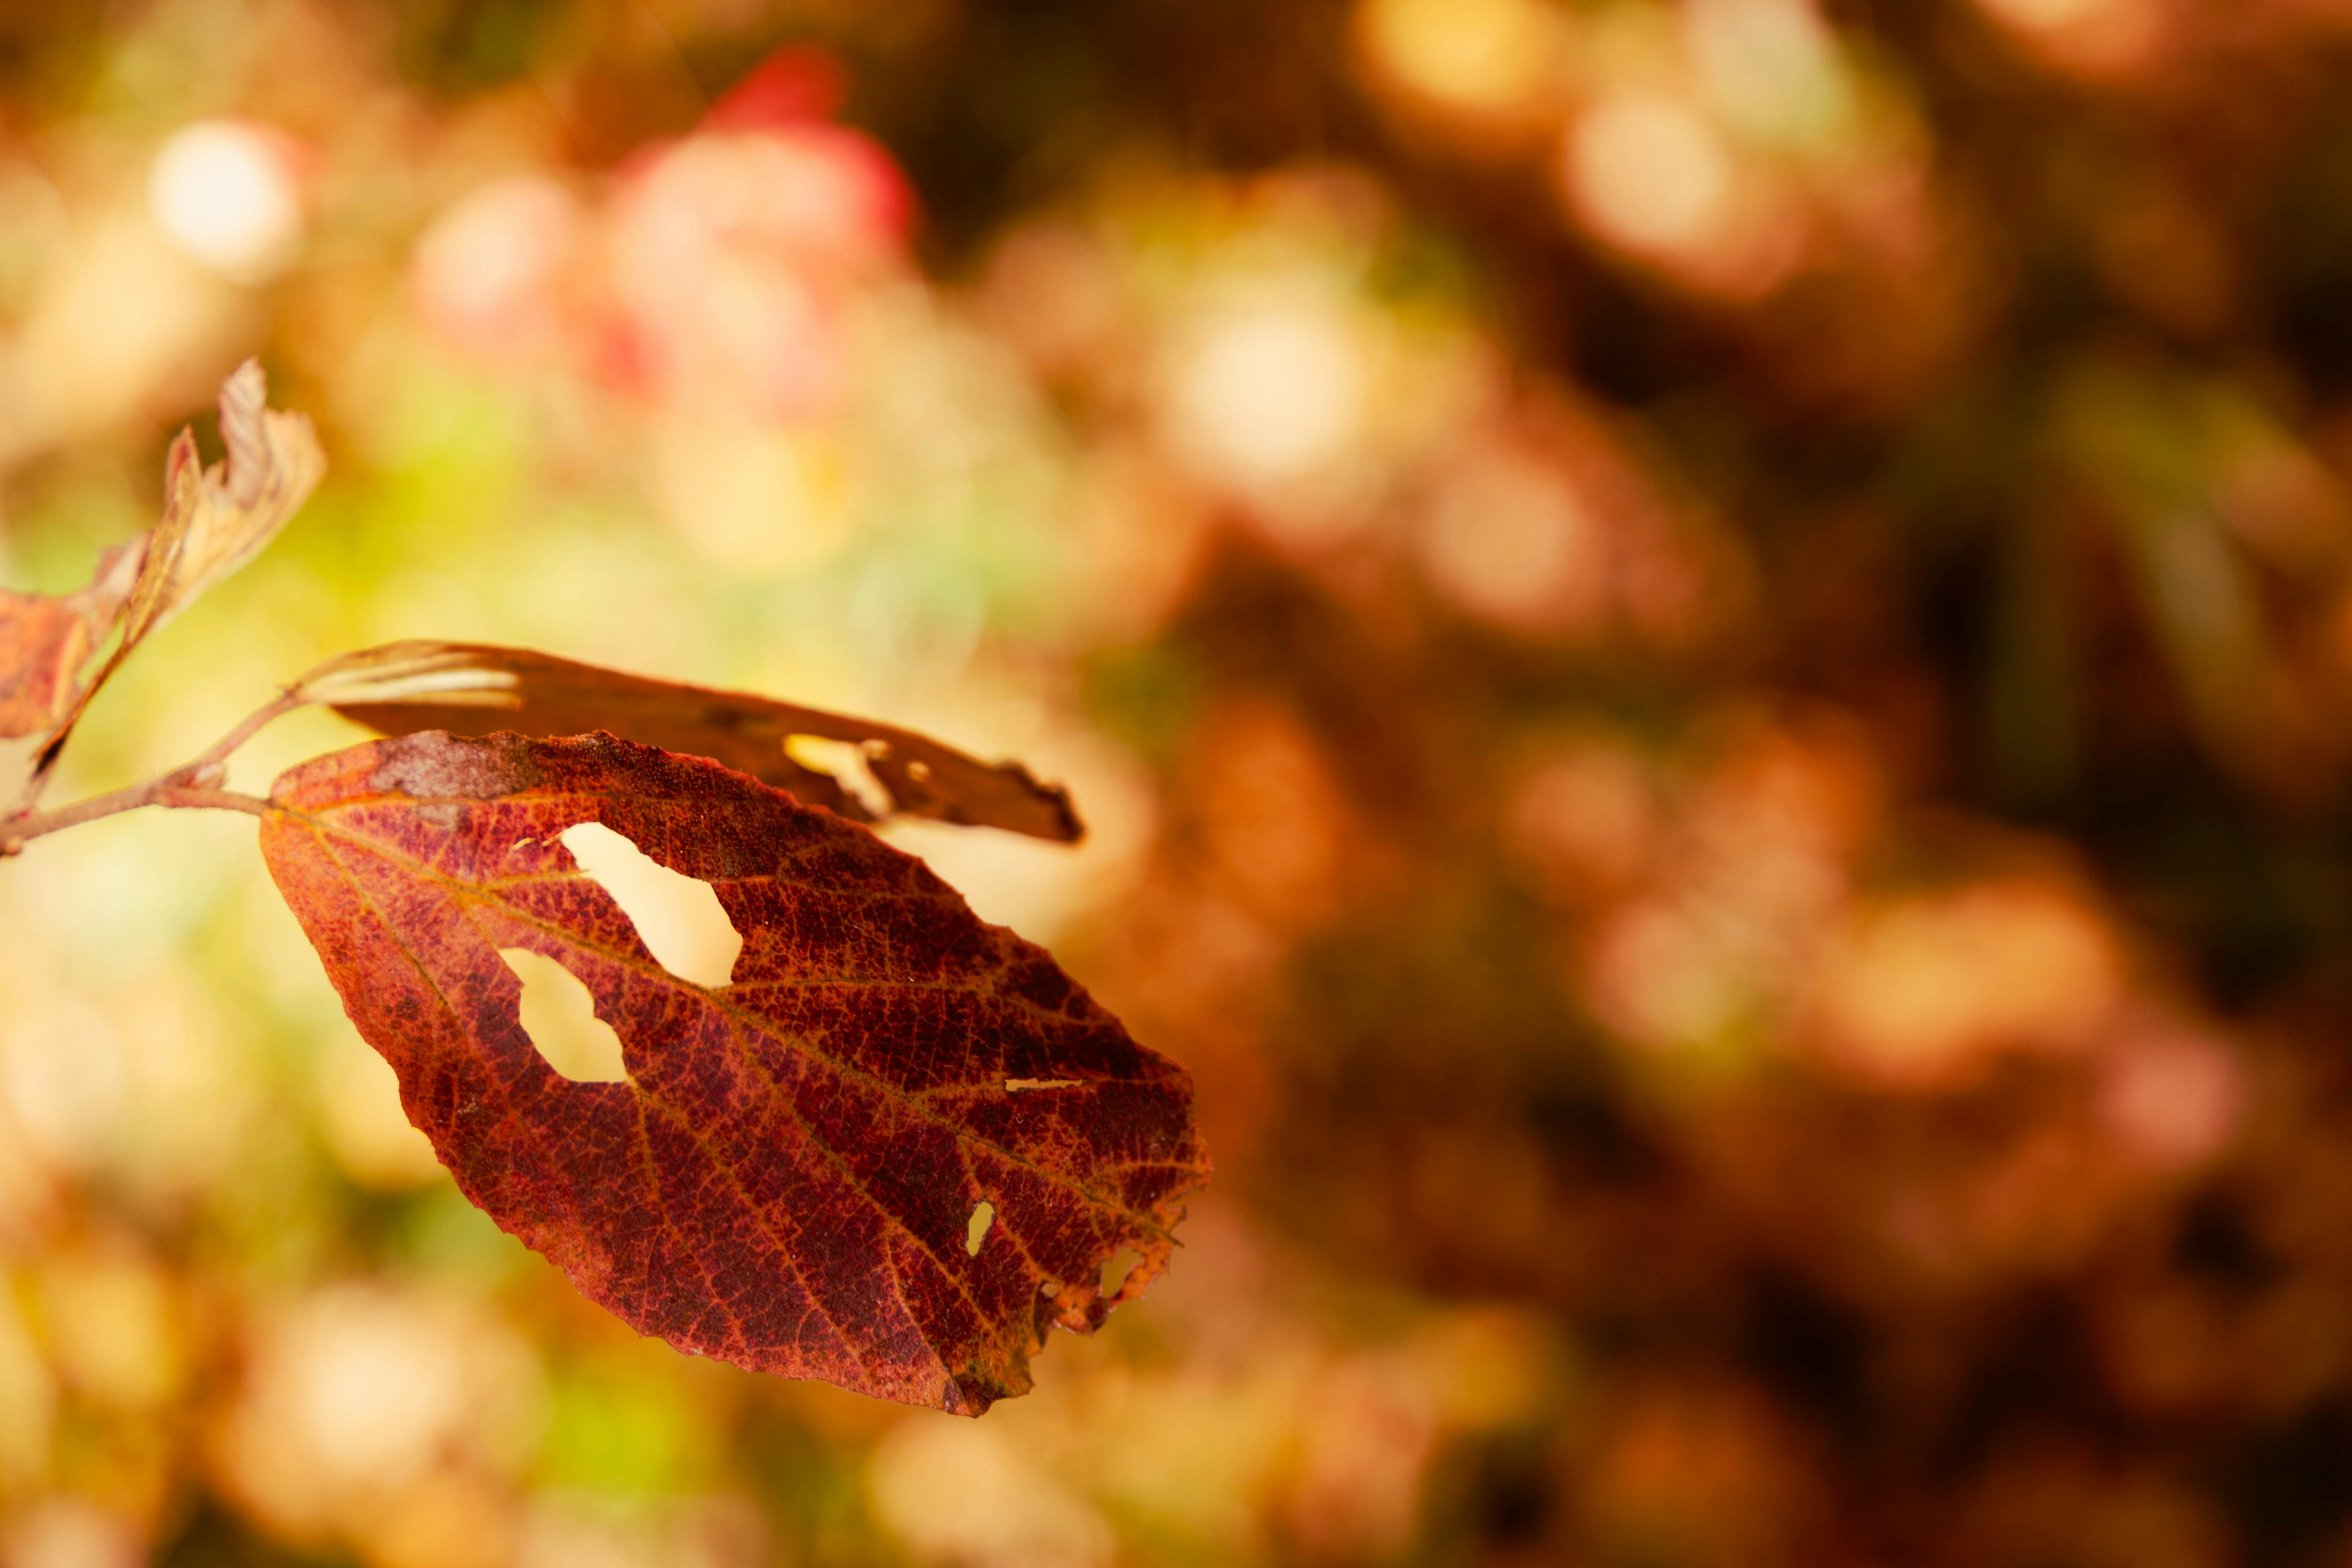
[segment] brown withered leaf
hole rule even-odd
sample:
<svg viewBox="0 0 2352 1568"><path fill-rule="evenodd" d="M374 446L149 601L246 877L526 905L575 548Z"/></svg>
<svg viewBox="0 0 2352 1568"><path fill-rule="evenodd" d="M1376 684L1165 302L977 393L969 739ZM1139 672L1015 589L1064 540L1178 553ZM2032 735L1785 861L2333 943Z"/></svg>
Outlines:
<svg viewBox="0 0 2352 1568"><path fill-rule="evenodd" d="M61 596L0 590L0 739L49 734L78 707L86 688L85 674L127 604L139 567L142 545L135 543L111 548L103 554L93 580L82 589Z"/></svg>
<svg viewBox="0 0 2352 1568"><path fill-rule="evenodd" d="M191 431L183 428L166 455L164 517L146 535L107 554L91 586L66 599L0 594L0 735L38 736L26 777L0 783L0 813L30 808L88 702L134 647L200 594L249 561L279 531L314 489L324 470L324 456L306 416L268 409L264 372L248 359L223 383L218 397L219 426L226 456L222 463L204 468ZM119 623L121 634L102 664L84 676L89 658Z"/></svg>
<svg viewBox="0 0 2352 1568"><path fill-rule="evenodd" d="M796 735L851 743L888 796L888 812L1004 829L1057 842L1076 842L1084 832L1065 790L1035 780L1018 763L987 763L911 731L759 697L634 676L534 651L485 645L419 640L385 645L331 660L299 681L294 691L386 735L436 730L477 736L502 731L537 736L572 735L602 730L666 750L709 757L858 821L876 816L835 778L794 761L784 747Z"/></svg>
<svg viewBox="0 0 2352 1568"><path fill-rule="evenodd" d="M362 1034L396 1069L404 1103L468 1197L638 1331L756 1370L824 1379L869 1394L971 1414L1029 1386L1028 1361L1051 1323L1089 1330L1166 1266L1182 1196L1208 1174L1183 1071L1139 1045L1038 948L978 918L919 862L844 819L719 764L599 734L553 741L425 732L365 743L295 768L278 780L261 832L267 862ZM580 871L559 835L600 821L675 870L709 881L744 942L730 984L706 989L664 971L614 900ZM624 1046L627 1081L573 1082L547 1067L519 1022L520 984L499 952L515 947L553 958L583 981ZM1125 1247L1143 1260L1107 1296L1096 1271Z"/></svg>
<svg viewBox="0 0 2352 1568"><path fill-rule="evenodd" d="M210 586L247 563L281 530L324 475L325 458L308 417L266 407L267 381L257 362L247 360L223 383L217 401L225 460L207 468L201 464L192 432L183 429L168 451L165 477L165 513L150 536L124 621L123 652L139 642Z"/></svg>

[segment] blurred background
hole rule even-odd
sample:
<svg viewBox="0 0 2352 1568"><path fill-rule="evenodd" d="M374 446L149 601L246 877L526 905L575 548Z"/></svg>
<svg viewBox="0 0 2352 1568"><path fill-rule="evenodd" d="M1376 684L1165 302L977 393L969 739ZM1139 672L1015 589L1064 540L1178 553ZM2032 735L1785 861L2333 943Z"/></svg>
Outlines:
<svg viewBox="0 0 2352 1568"><path fill-rule="evenodd" d="M55 801L176 764L317 658L400 636L500 641L877 716L1068 782L1094 832L1078 850L937 826L890 830L1191 1070L1218 1169L1171 1273L1092 1341L1055 1335L1031 1394L973 1423L687 1360L610 1321L457 1196L269 887L242 817L118 816L0 865L0 1563L521 1568L810 1564L2285 1565L2352 1563L2352 6L2342 0L12 0L0 10L0 579L57 591L156 517L163 442L247 353L326 437L329 480L272 552L173 625L98 702ZM245 787L357 732L316 712L273 729L238 766Z"/></svg>

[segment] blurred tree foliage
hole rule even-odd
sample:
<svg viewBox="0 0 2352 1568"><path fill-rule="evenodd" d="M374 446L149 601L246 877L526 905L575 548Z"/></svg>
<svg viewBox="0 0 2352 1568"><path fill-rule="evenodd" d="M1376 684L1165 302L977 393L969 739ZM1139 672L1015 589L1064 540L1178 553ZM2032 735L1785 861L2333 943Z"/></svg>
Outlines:
<svg viewBox="0 0 2352 1568"><path fill-rule="evenodd" d="M382 1563L555 1560L769 1561L2310 1564L2352 1552L2352 1083L2346 1075L2352 673L2352 13L2332 0L1724 0L761 4L753 0L16 4L0 13L0 142L10 154L0 290L14 332L5 411L50 410L5 451L8 564L32 574L130 529L122 489L216 369L256 342L335 445L331 489L215 626L256 672L375 635L498 637L887 714L988 752L1059 747L1103 857L1062 866L920 842L983 908L1042 931L1139 1036L1192 1068L1220 1177L1171 1277L1097 1348L1055 1347L1035 1395L965 1435L635 1354L415 1177L372 1165L304 1089L268 1198L221 1173L168 1204L64 1133L42 1135L7 1233L23 1324L0 1323L0 1387L47 1390L57 1415L0 1431L21 1552L77 1531L194 1563L338 1551ZM299 142L303 248L97 394L44 404L41 323L166 134L212 115ZM478 1454L294 1438L352 1344L539 1412ZM239 954L274 941L234 897L185 892L169 928L186 996L285 1038L257 1082L302 1079L335 1028ZM118 1278L161 1280L185 1372L93 1373L51 1305ZM55 989L22 919L0 931L11 1114L43 1128L39 1046L98 1005ZM777 146L837 182L814 218L775 195ZM385 1381L388 1429L443 1436ZM324 1484L394 1456L404 1480Z"/></svg>

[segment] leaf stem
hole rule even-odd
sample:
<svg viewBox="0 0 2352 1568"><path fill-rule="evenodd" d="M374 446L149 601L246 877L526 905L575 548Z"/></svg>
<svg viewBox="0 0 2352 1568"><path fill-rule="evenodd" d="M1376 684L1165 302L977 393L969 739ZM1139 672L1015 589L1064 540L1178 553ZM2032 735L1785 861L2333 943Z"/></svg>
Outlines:
<svg viewBox="0 0 2352 1568"><path fill-rule="evenodd" d="M44 812L31 812L0 821L0 859L16 855L28 840L93 820L147 806L232 809L260 816L271 808L262 798L220 788L227 758L268 722L306 704L291 689L253 712L192 761L156 778Z"/></svg>

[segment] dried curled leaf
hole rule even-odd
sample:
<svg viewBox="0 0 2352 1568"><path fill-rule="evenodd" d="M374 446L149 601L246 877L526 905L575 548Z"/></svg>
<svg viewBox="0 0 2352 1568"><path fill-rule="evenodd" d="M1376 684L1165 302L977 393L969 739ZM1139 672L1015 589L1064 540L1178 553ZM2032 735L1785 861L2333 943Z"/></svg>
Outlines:
<svg viewBox="0 0 2352 1568"><path fill-rule="evenodd" d="M740 1364L971 1415L1029 1386L1028 1363L1051 1322L1086 1331L1167 1264L1181 1197L1208 1173L1183 1071L1139 1045L1039 949L980 920L923 865L854 825L721 765L601 734L551 741L425 732L360 745L293 769L276 784L261 841L269 867L362 1032L395 1068L405 1107L471 1199L638 1331ZM583 822L603 823L672 869L710 883L744 942L730 984L707 989L665 971L610 895L581 872L560 835ZM578 976L622 1041L626 1082L572 1081L547 1067L519 1022L520 984L501 949L539 952ZM1116 1292L1102 1292L1096 1272L1125 1247L1142 1258Z"/></svg>
<svg viewBox="0 0 2352 1568"><path fill-rule="evenodd" d="M90 586L61 598L0 593L0 737L37 736L28 775L0 799L28 810L88 702L134 647L198 595L249 561L284 527L324 474L324 456L306 416L267 408L265 374L248 359L223 383L217 405L226 460L207 469L201 465L192 432L183 428L166 456L164 516L144 537L107 552ZM120 626L120 638L95 673L87 673L91 657Z"/></svg>
<svg viewBox="0 0 2352 1568"><path fill-rule="evenodd" d="M182 430L166 456L165 515L150 535L124 621L124 653L215 583L247 563L281 530L315 488L324 471L324 456L307 416L267 408L265 375L257 361L247 360L224 382L218 397L219 427L226 452L224 463L203 468L191 431Z"/></svg>
<svg viewBox="0 0 2352 1568"><path fill-rule="evenodd" d="M851 743L888 796L887 812L1000 828L1059 842L1076 842L1084 831L1064 789L1038 782L1016 763L990 764L910 731L758 697L629 675L530 650L418 639L385 645L333 659L303 678L294 691L387 735L436 730L477 736L502 731L537 736L572 735L601 730L670 751L708 757L858 821L875 816L840 780L794 761L784 748L796 736Z"/></svg>
<svg viewBox="0 0 2352 1568"><path fill-rule="evenodd" d="M69 595L53 595L0 591L0 739L49 734L78 708L89 685L86 676L95 655L122 614L139 571L141 546L132 544L114 547L104 553L91 584Z"/></svg>

